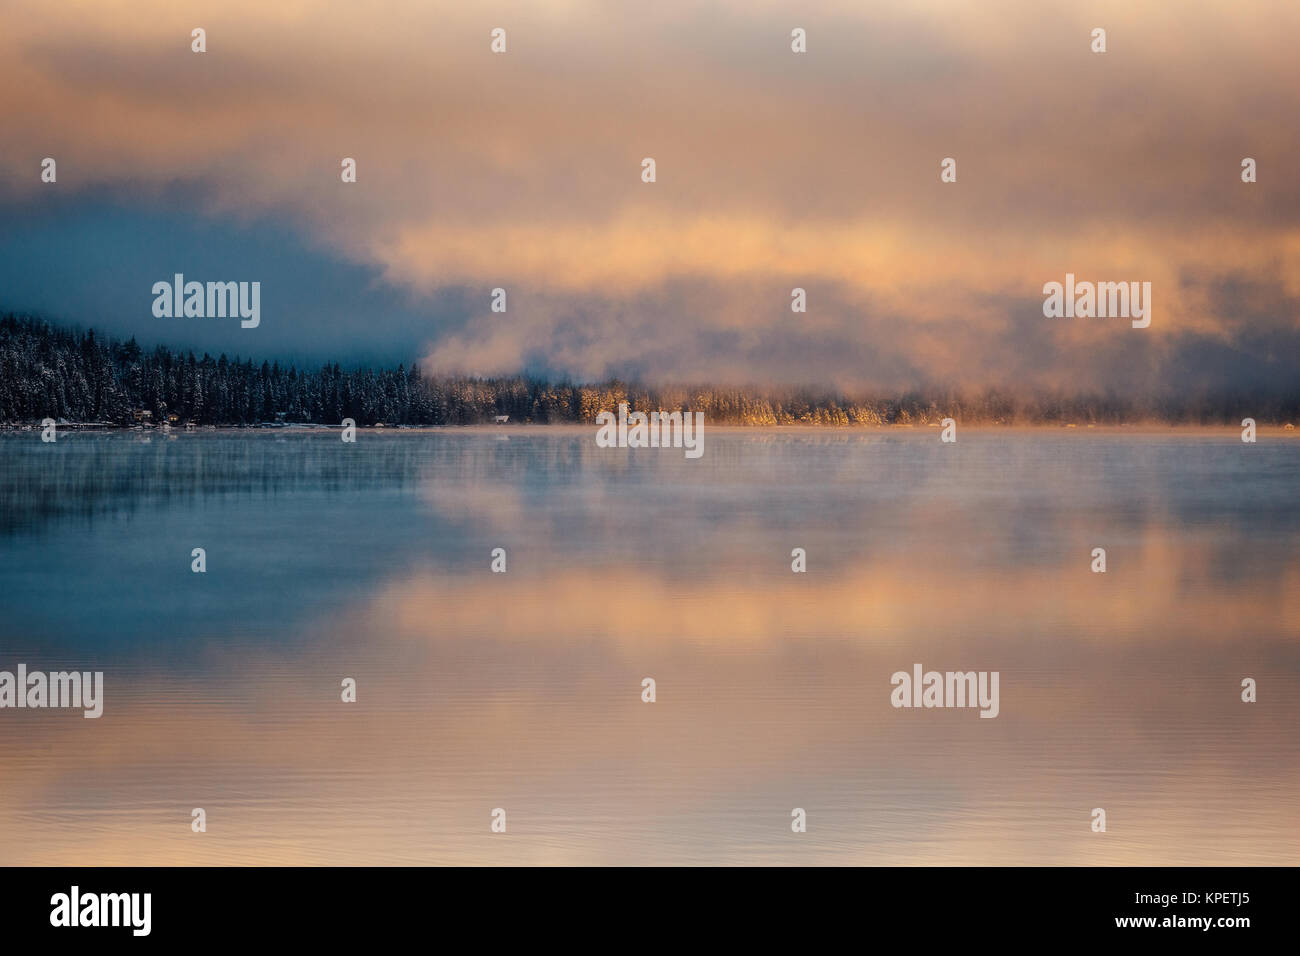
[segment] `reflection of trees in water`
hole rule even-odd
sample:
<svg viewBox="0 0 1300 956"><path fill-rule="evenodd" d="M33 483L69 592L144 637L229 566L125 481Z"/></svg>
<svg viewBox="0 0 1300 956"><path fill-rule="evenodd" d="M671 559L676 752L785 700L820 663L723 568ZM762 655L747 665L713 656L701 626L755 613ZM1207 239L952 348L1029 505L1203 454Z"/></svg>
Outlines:
<svg viewBox="0 0 1300 956"><path fill-rule="evenodd" d="M80 515L86 519L188 502L214 495L268 498L306 491L353 492L379 486L400 487L417 477L419 450L399 441L369 442L362 446L342 444L338 435L299 436L280 442L268 434L246 437L186 436L171 440L158 435L146 444L126 434L65 434L53 445L42 444L37 433L0 436L4 456L0 476L0 533L31 529L50 518Z"/></svg>
<svg viewBox="0 0 1300 956"><path fill-rule="evenodd" d="M0 433L0 534L36 529L49 520L80 516L86 519L180 505L210 496L272 498L310 492L353 495L373 490L401 490L429 480L443 485L517 484L534 475L554 487L601 463L619 470L620 462L608 462L587 433L538 434L502 442L497 435L454 430L434 433L359 433L355 443L343 443L340 432L290 430L165 434L155 432L143 441L133 432L63 433L54 444L41 443L39 431Z"/></svg>
<svg viewBox="0 0 1300 956"><path fill-rule="evenodd" d="M706 431L706 457L689 462L675 449L599 449L587 429L508 431L361 432L355 445L341 442L339 432L280 430L153 435L147 444L128 432L63 434L55 444L41 443L38 432L0 433L0 536L37 531L52 524L193 507L203 499L265 501L305 494L346 498L346 506L365 513L368 493L411 493L410 513L435 518L439 534L468 547L486 534L546 545L580 563L590 554L662 563L670 574L753 553L785 553L812 540L820 572L830 573L857 554L909 556L919 549L1006 569L1061 560L1062 543L1081 537L1116 550L1150 533L1198 538L1219 580L1285 572L1286 543L1300 534L1300 518L1288 505L1300 473L1300 445L1288 440L1246 447L1208 437L1093 433L968 432L955 447L940 444L932 431Z"/></svg>

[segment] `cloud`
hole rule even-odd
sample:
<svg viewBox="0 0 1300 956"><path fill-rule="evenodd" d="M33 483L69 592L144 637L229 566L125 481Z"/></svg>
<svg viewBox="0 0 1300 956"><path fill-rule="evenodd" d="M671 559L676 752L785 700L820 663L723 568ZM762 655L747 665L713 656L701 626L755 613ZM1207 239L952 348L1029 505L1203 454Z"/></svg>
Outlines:
<svg viewBox="0 0 1300 956"><path fill-rule="evenodd" d="M195 216L254 224L269 219L369 271L440 316L449 301L470 303L456 321L429 322L426 365L489 372L541 369L584 377L633 371L655 379L719 378L900 387L923 384L1136 388L1188 386L1181 377L1221 356L1231 384L1252 383L1265 365L1278 382L1300 370L1300 187L1288 172L1300 143L1292 118L1300 105L1290 44L1300 11L1281 1L1247 20L1227 1L1157 18L1130 5L908 3L882 8L824 1L791 12L784 5L668 3L610 11L601 3L509 4L433 11L411 1L376 11L310 2L183 8L164 2L60 7L19 1L0 47L0 101L11 136L0 165L9 201L40 199L39 158L59 158L61 192L163 205L179 183L192 189ZM1043 319L1040 288L1069 271L1083 278L1152 281L1156 321L1143 333L1117 322ZM341 338L366 336L367 317L330 319ZM342 156L358 159L359 183L343 186L337 173ZM488 289L509 289L510 313L488 312ZM488 30L507 28L509 53L489 53ZM791 287L808 289L810 313L789 312ZM1089 31L1106 26L1110 52L1089 53ZM189 53L189 30L208 29L208 54ZM1257 158L1260 182L1240 183L1241 157ZM809 53L790 53L789 30L808 29ZM939 183L939 160L957 158L958 183ZM658 182L639 181L642 157L657 159Z"/></svg>

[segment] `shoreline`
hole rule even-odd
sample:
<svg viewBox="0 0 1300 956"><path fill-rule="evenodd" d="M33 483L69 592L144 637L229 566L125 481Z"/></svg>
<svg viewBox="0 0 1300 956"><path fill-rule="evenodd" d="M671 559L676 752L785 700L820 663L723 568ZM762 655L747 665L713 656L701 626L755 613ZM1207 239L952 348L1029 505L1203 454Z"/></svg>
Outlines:
<svg viewBox="0 0 1300 956"><path fill-rule="evenodd" d="M1109 424L1039 423L1013 424L984 422L964 424L958 420L957 427L963 432L1007 432L1020 431L1105 434L1169 434L1241 435L1242 426L1235 424L1208 424L1145 422ZM342 431L342 426L312 423L200 426L194 428L62 422L55 427L61 433L120 433L159 434L172 436L210 434L255 433L331 434ZM599 426L591 423L529 423L407 426L397 425L355 426L357 431L372 434L431 434L460 433L509 434L522 432L595 433ZM742 433L747 432L836 433L917 433L941 429L938 423L915 424L843 425L791 424L786 425L725 423L711 424L705 423L710 432ZM1300 436L1300 429L1286 423L1257 423L1257 435ZM41 432L41 424L0 423L0 434Z"/></svg>

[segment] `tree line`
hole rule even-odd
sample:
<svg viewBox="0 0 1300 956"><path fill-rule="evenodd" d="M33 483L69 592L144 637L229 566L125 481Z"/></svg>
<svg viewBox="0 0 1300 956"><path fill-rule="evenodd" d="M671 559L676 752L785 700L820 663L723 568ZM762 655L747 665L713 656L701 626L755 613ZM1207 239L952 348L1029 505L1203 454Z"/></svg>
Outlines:
<svg viewBox="0 0 1300 956"><path fill-rule="evenodd" d="M1035 424L1111 424L1146 420L1202 424L1238 422L1246 414L1262 422L1295 420L1298 395L1168 395L1140 400L1112 395L1031 395L991 389L973 395L940 388L890 396L845 394L835 389L698 386L646 386L614 380L598 383L551 382L523 375L499 377L437 377L422 374L417 364L345 370L337 361L306 369L291 364L177 351L161 346L145 350L132 338L124 341L87 330L60 328L38 318L10 314L0 319L0 423L30 423L45 419L130 425L139 411L148 411L153 422L169 416L199 425L235 426L277 422L336 424L349 417L359 424L430 426L488 423L501 414L523 423L594 423L597 413L626 401L633 410L702 411L710 423L760 425L840 425L931 424L949 416L966 423Z"/></svg>

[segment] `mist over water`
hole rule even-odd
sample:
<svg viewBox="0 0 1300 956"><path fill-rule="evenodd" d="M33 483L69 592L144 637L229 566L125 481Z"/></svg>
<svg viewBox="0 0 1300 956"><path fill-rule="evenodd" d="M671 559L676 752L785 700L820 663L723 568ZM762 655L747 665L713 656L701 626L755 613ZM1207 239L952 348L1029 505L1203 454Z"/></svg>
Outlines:
<svg viewBox="0 0 1300 956"><path fill-rule="evenodd" d="M955 445L940 444L936 429L709 430L703 458L687 461L678 450L596 448L593 428L507 428L359 434L356 445L310 431L66 434L47 445L34 433L0 435L0 668L104 670L104 716L57 710L0 710L0 855L0 864L437 863L1293 864L1300 849L1300 561L1297 557L1300 441L1277 434L1243 446L1237 432L965 430ZM1000 715L985 721L972 709L892 709L890 675L920 662L926 669L1001 672ZM1259 702L1241 703L1242 677L1258 681ZM1091 808L1107 809L1107 833L1090 832ZM507 549L508 573L490 573L490 552ZM489 832L494 807L508 811L508 833ZM342 678L357 679L357 703L340 703ZM793 807L807 810L808 833L790 832ZM190 832L193 807L206 809L208 833ZM790 572L794 547L808 551L807 574ZM1094 547L1107 549L1107 573L1089 571ZM657 702L641 703L641 680L657 680ZM206 549L207 573L190 572L194 547Z"/></svg>

